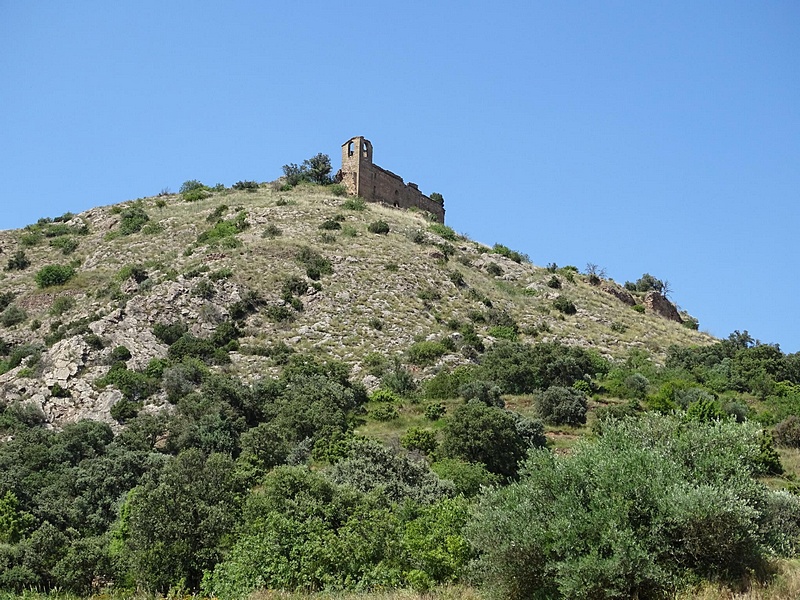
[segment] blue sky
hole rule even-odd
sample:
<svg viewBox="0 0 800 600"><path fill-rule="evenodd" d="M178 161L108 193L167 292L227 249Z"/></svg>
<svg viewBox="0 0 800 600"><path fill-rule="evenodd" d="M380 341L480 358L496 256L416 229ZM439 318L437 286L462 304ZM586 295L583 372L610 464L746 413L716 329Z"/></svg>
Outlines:
<svg viewBox="0 0 800 600"><path fill-rule="evenodd" d="M0 0L0 229L21 227L40 218L178 189L189 178L209 184L278 178L282 166L324 151L338 168L340 145L355 134L373 141L376 163L445 197L448 225L484 243L500 242L529 254L535 264L601 265L616 281L634 280L646 272L670 281L675 301L699 319L702 329L723 338L736 328L790 352L800 351L800 321L797 317L800 197L800 3L788 2L430 2L117 2Z"/></svg>

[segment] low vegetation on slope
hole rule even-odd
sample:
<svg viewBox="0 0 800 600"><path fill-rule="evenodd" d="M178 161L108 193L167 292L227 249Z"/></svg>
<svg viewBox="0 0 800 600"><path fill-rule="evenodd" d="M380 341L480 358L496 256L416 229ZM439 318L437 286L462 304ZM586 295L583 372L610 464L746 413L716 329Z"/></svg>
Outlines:
<svg viewBox="0 0 800 600"><path fill-rule="evenodd" d="M566 598L667 598L706 586L767 585L779 559L795 556L800 546L800 500L795 496L800 444L800 359L738 331L722 342L654 312L653 294L663 282L647 274L625 288L605 279L598 267L534 267L526 256L502 245L482 246L418 214L341 198L333 187L309 184L279 187L239 181L231 190L188 181L183 192L41 221L21 231L0 233L0 248L8 259L0 305L0 590L67 590L78 594L151 592L241 599L256 591L440 590L441 597Z"/></svg>

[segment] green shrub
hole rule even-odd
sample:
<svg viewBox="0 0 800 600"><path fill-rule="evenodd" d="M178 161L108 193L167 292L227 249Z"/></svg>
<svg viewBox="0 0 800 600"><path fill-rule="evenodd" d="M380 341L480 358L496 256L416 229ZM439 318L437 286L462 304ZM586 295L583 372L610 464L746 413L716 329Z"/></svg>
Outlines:
<svg viewBox="0 0 800 600"><path fill-rule="evenodd" d="M488 329L488 334L493 337L500 339L504 339L512 341L516 341L518 337L518 333L516 327L502 326L494 326Z"/></svg>
<svg viewBox="0 0 800 600"><path fill-rule="evenodd" d="M70 266L53 264L45 266L36 273L35 280L37 284L40 288L46 288L65 284L76 275L75 269Z"/></svg>
<svg viewBox="0 0 800 600"><path fill-rule="evenodd" d="M571 387L552 386L543 392L538 393L535 398L535 404L538 415L544 422L553 425L565 425L578 426L586 423L586 416L588 405L586 396L583 392Z"/></svg>
<svg viewBox="0 0 800 600"><path fill-rule="evenodd" d="M505 478L512 478L516 475L518 462L524 458L528 449L528 444L517 428L517 421L511 413L502 409L488 406L481 402L470 401L456 409L446 423L441 450L444 456L476 463L482 463L488 471Z"/></svg>
<svg viewBox="0 0 800 600"><path fill-rule="evenodd" d="M265 309L265 313L268 319L276 323L288 323L293 321L295 317L293 312L286 305L270 305Z"/></svg>
<svg viewBox="0 0 800 600"><path fill-rule="evenodd" d="M95 381L98 387L103 387L110 385L117 387L127 400L137 402L147 398L157 391L159 386L157 381L143 373L128 370L125 366L124 362L117 362L111 368L105 376Z"/></svg>
<svg viewBox="0 0 800 600"><path fill-rule="evenodd" d="M555 289L560 289L561 287L561 282L559 278L555 275L552 275L550 279L546 284L549 287Z"/></svg>
<svg viewBox="0 0 800 600"><path fill-rule="evenodd" d="M609 422L595 442L584 441L569 454L554 454L545 450L532 451L519 482L489 492L482 499L466 534L479 553L476 571L494 595L512 600L531 598L665 598L702 578L726 582L739 581L764 561L769 551L761 542L762 512L765 506L766 490L752 479L752 460L758 452L758 429L727 423L686 425L675 419L651 416L637 421Z"/></svg>
<svg viewBox="0 0 800 600"><path fill-rule="evenodd" d="M25 321L29 315L21 308L13 304L5 309L0 316L0 323L6 327L11 327Z"/></svg>
<svg viewBox="0 0 800 600"><path fill-rule="evenodd" d="M158 340L167 345L171 345L187 333L188 329L187 325L182 322L175 322L170 324L156 323L153 326L152 331L154 335Z"/></svg>
<svg viewBox="0 0 800 600"><path fill-rule="evenodd" d="M70 296L60 296L55 298L49 312L55 316L60 316L72 309L76 303L74 298Z"/></svg>
<svg viewBox="0 0 800 600"><path fill-rule="evenodd" d="M486 267L487 273L493 276L498 277L504 275L504 270L497 264L491 261Z"/></svg>
<svg viewBox="0 0 800 600"><path fill-rule="evenodd" d="M356 211L364 211L366 208L366 203L364 199L359 197L349 198L343 202L342 206L344 209Z"/></svg>
<svg viewBox="0 0 800 600"><path fill-rule="evenodd" d="M50 241L50 246L61 250L62 254L67 255L71 254L78 248L79 244L78 240L74 238L70 237L58 237Z"/></svg>
<svg viewBox="0 0 800 600"><path fill-rule="evenodd" d="M335 196L340 197L347 195L347 189L343 184L335 183L328 186L329 191Z"/></svg>
<svg viewBox="0 0 800 600"><path fill-rule="evenodd" d="M282 230L273 224L268 224L262 233L262 238L273 238L282 235Z"/></svg>
<svg viewBox="0 0 800 600"><path fill-rule="evenodd" d="M18 270L23 270L30 266L30 261L23 250L17 250L12 257L8 259L6 269L7 271Z"/></svg>
<svg viewBox="0 0 800 600"><path fill-rule="evenodd" d="M420 366L428 366L433 364L442 356L449 351L441 342L435 341L421 341L413 344L408 351L408 358L411 363Z"/></svg>
<svg viewBox="0 0 800 600"><path fill-rule="evenodd" d="M455 241L459 239L459 237L453 229L443 224L436 223L429 225L429 230L441 237L449 241Z"/></svg>
<svg viewBox="0 0 800 600"><path fill-rule="evenodd" d="M436 450L438 443L436 437L436 433L432 430L415 427L411 427L401 438L401 445L408 450L417 450L425 454L430 455Z"/></svg>
<svg viewBox="0 0 800 600"><path fill-rule="evenodd" d="M393 367L384 373L381 382L382 386L391 391L402 396L412 393L417 387L416 383L410 372L403 367L399 363L395 363Z"/></svg>
<svg viewBox="0 0 800 600"><path fill-rule="evenodd" d="M314 249L307 247L301 247L297 255L297 259L306 269L306 273L309 278L313 280L319 280L324 275L332 274L333 270L331 262Z"/></svg>
<svg viewBox="0 0 800 600"><path fill-rule="evenodd" d="M259 188L259 184L254 181L238 181L232 185L232 189L237 190L251 192L256 192Z"/></svg>
<svg viewBox="0 0 800 600"><path fill-rule="evenodd" d="M790 415L775 426L774 431L775 440L779 446L791 448L800 448L800 418L796 415Z"/></svg>
<svg viewBox="0 0 800 600"><path fill-rule="evenodd" d="M383 404L372 408L369 411L369 416L375 420L383 422L392 421L399 418L399 413L396 407L392 405Z"/></svg>
<svg viewBox="0 0 800 600"><path fill-rule="evenodd" d="M487 471L484 465L479 463L472 463L456 459L444 458L432 464L431 468L441 479L452 481L456 489L456 493L461 494L468 498L476 497L484 488L490 488L499 484L501 480L498 476Z"/></svg>
<svg viewBox="0 0 800 600"><path fill-rule="evenodd" d="M332 231L333 230L341 230L341 224L335 220L329 219L322 223L319 227L319 229L324 230Z"/></svg>
<svg viewBox="0 0 800 600"><path fill-rule="evenodd" d="M636 304L631 307L634 311L635 311L639 313L644 313L645 311L645 307L640 304Z"/></svg>
<svg viewBox="0 0 800 600"><path fill-rule="evenodd" d="M577 309L575 305L571 300L564 296L560 295L552 302L555 309L564 314L572 315L577 313Z"/></svg>
<svg viewBox="0 0 800 600"><path fill-rule="evenodd" d="M120 222L119 231L121 235L130 235L139 232L150 219L144 209L137 205L123 209L120 214Z"/></svg>
<svg viewBox="0 0 800 600"><path fill-rule="evenodd" d="M473 400L480 402L488 406L503 408L505 404L501 396L502 392L501 388L492 382L480 380L473 380L465 383L458 388L458 394L467 402Z"/></svg>
<svg viewBox="0 0 800 600"><path fill-rule="evenodd" d="M382 220L378 220L370 223L367 228L370 233L379 234L388 234L390 230L389 224Z"/></svg>
<svg viewBox="0 0 800 600"><path fill-rule="evenodd" d="M424 414L425 418L429 420L434 421L438 420L444 416L446 412L446 406L441 402L431 402L425 407Z"/></svg>
<svg viewBox="0 0 800 600"><path fill-rule="evenodd" d="M128 348L122 345L113 348L110 355L111 360L115 362L126 361L132 358L132 354Z"/></svg>
<svg viewBox="0 0 800 600"><path fill-rule="evenodd" d="M492 253L499 254L508 258L515 262L520 263L524 262L529 264L530 260L527 254L525 254L511 250L511 249L501 244L496 243L493 247L491 251Z"/></svg>

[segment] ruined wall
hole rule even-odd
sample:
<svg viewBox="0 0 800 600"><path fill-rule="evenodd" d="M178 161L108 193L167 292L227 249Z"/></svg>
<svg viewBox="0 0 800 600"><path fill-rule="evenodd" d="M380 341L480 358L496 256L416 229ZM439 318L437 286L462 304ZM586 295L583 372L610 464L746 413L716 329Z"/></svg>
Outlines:
<svg viewBox="0 0 800 600"><path fill-rule="evenodd" d="M432 213L443 224L445 211L442 204L433 200L420 192L416 184L412 183L405 184L401 177L372 163L372 143L360 136L351 139L342 146L342 168L336 178L345 186L350 194L357 195L369 201L379 202L400 208L408 208L415 207Z"/></svg>

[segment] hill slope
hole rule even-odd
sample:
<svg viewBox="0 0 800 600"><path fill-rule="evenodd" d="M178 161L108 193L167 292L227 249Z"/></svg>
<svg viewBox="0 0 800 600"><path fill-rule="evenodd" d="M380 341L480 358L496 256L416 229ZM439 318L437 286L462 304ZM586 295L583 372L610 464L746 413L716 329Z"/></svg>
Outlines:
<svg viewBox="0 0 800 600"><path fill-rule="evenodd" d="M641 314L619 299L626 292L611 281L595 282L571 269L550 270L532 265L513 252L500 253L427 221L424 215L334 196L328 187L301 186L285 192L263 184L251 190L223 189L191 203L176 195L149 198L46 220L21 230L0 232L0 254L10 266L0 275L3 293L0 320L1 360L0 393L6 402L21 400L41 406L49 422L58 425L88 417L114 423L110 410L123 397L116 385L102 386L112 363L123 359L130 370L143 371L170 351L164 337L154 335L154 326L184 324L195 338L209 339L226 323L236 322L238 342L224 347L231 361L219 367L247 379L275 371L275 352L311 350L336 357L349 366L353 377L373 388L376 381L366 366L371 360L403 353L419 340L460 340L470 323L486 346L499 336L584 346L614 358L638 346L659 357L670 344L691 345L711 343L713 338L647 311ZM447 354L414 371L417 378L429 376L443 365L475 361L475 355L449 342ZM559 295L574 303L575 314L566 314L553 307ZM379 220L388 225L388 233L373 233L368 229ZM146 400L153 406L165 403L163 391Z"/></svg>

